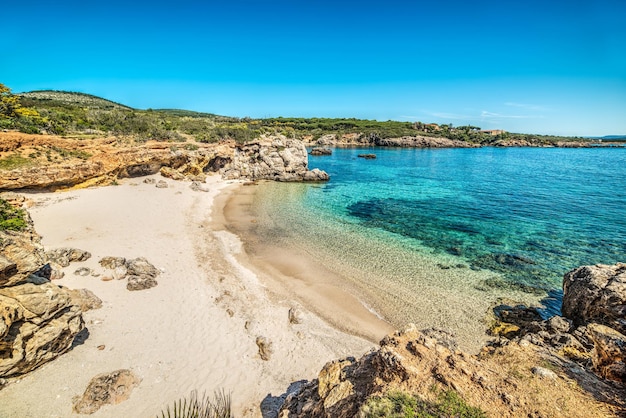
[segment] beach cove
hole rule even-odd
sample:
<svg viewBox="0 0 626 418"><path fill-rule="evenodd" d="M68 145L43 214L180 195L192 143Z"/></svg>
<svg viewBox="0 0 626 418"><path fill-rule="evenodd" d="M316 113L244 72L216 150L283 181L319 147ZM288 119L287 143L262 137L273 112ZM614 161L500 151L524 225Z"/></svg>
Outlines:
<svg viewBox="0 0 626 418"><path fill-rule="evenodd" d="M117 405L105 405L92 416L153 416L193 390L206 391L224 390L232 395L234 416L257 417L277 410L292 384L312 379L333 360L370 352L385 335L414 321L416 330L433 327L451 332L461 349L474 354L484 345L490 310L498 303L538 303L546 296L502 279L503 274L474 266L471 241L458 240L452 252L426 246L409 233L401 235L388 226L403 225L400 199L383 199L374 181L376 172L366 177L366 170L356 170L360 183L349 176L338 176L332 166L330 183L293 183L228 181L211 174L203 184L165 179L160 175L118 180L117 185L62 192L27 194L33 203L29 210L46 249L69 246L91 252L92 257L64 268L65 277L53 283L70 288L88 288L104 301L102 308L83 312L89 338L79 338L72 350L23 377L13 378L0 393L0 416L59 417L71 415L72 399L81 394L91 376L121 368L131 369L141 381L127 400ZM144 257L160 270L157 287L130 293L121 281L106 280L99 261L108 256ZM422 206L423 213L412 214L424 224L420 231L435 232L437 219ZM440 191L432 167L425 165L432 177L431 187L418 189L432 197ZM363 161L349 155L363 151L353 148L339 161L358 168ZM462 194L445 191L451 200L471 201L471 189ZM476 235L458 220L456 228L444 227L443 231ZM356 200L347 193L346 181L361 186ZM334 208L348 209L344 218L336 222ZM609 181L606 195L621 199ZM441 154L423 153L432 162L452 149ZM93 273L84 277L75 273L86 267ZM384 149L377 149L378 160L385 164ZM609 238L606 245L622 254ZM446 244L451 237L443 235L438 242ZM411 197L399 184L406 202ZM466 250L465 259L452 253ZM394 173L385 166L384 173L394 178ZM611 226L621 234L619 221ZM496 245L503 242L490 239L486 243ZM425 216L431 216L433 223L424 223ZM606 212L599 220L611 218Z"/></svg>
<svg viewBox="0 0 626 418"><path fill-rule="evenodd" d="M0 416L41 417L66 417L72 415L72 398L81 394L92 376L122 368L131 369L142 381L126 402L102 407L92 417L131 416L154 416L167 406L194 390L210 393L219 389L231 394L235 416L260 417L263 400L271 406L292 382L311 378L329 359L362 353L375 345L371 342L336 330L294 301L272 295L255 273L239 263L242 242L228 231L213 229L212 208L218 194L237 185L212 175L207 181L208 192L192 191L188 182L168 181L169 187L161 189L143 182L144 178L122 180L118 186L29 195L35 205L30 211L46 248L69 246L91 251L92 256L89 260L72 264L64 269L65 277L54 282L61 286L91 289L103 302L102 308L83 313L90 336L66 354L26 375L12 380L0 393ZM144 257L159 269L158 286L138 292L129 292L122 281L102 281L100 277L74 275L81 266L102 274L98 261L104 256ZM268 361L260 359L257 337L263 337L272 345ZM289 310L297 314L297 320L290 321Z"/></svg>

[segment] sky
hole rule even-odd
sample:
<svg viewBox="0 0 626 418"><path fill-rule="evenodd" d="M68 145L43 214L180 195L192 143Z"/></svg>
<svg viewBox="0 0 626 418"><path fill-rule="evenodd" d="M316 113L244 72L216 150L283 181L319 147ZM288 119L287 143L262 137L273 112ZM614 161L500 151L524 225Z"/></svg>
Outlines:
<svg viewBox="0 0 626 418"><path fill-rule="evenodd" d="M626 133L626 0L416 1L240 0L202 1L34 0L3 2L0 13L3 41L0 50L0 81L16 92L49 89L90 93L137 108L179 108L239 117L343 117L447 123L527 133L592 136Z"/></svg>

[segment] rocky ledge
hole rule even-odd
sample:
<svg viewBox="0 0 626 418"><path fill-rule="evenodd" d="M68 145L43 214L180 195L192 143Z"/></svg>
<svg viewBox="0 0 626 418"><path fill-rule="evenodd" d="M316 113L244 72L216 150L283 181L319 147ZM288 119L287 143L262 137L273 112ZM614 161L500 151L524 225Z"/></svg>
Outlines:
<svg viewBox="0 0 626 418"><path fill-rule="evenodd" d="M309 170L306 148L301 141L280 136L262 137L258 140L243 145L230 142L216 144L159 142L153 141L137 144L120 142L114 139L78 140L49 136L30 135L15 133L8 134L0 132L0 157L20 158L23 164L14 169L0 170L0 190L41 189L50 190L113 184L120 178L139 177L158 173L175 180L204 181L207 174L219 172L227 179L294 181L325 181L329 179L326 173L317 169ZM52 156L47 160L40 156L45 155Z"/></svg>

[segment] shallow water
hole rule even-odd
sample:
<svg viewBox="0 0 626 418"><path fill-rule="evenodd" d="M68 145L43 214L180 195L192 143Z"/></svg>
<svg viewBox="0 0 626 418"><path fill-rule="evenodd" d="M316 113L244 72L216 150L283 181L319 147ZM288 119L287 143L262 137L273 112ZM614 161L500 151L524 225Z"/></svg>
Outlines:
<svg viewBox="0 0 626 418"><path fill-rule="evenodd" d="M309 166L326 170L331 176L330 182L323 184L291 184L263 183L258 186L251 209L255 216L254 233L259 244L299 250L358 284L364 302L395 324L408 320L416 323L424 314L442 318L441 326L459 321L459 310L475 317L481 315L469 311L483 308L486 301L505 296L524 301L538 300L545 297L546 315L558 312L562 275L578 265L626 261L626 149L490 148L468 149L438 149L337 148L332 156L310 157ZM375 153L378 159L368 160L357 158L360 153Z"/></svg>

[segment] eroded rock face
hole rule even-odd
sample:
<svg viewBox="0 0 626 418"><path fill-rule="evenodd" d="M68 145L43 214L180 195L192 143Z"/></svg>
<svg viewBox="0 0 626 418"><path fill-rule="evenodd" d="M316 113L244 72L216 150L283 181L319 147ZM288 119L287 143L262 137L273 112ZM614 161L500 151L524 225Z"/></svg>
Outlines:
<svg viewBox="0 0 626 418"><path fill-rule="evenodd" d="M598 324L590 324L587 328L590 335L594 343L594 348L592 358L593 364L599 375L605 378L623 383L626 383L626 336L609 327Z"/></svg>
<svg viewBox="0 0 626 418"><path fill-rule="evenodd" d="M51 283L37 285L29 283L10 287L0 288L0 306L1 310L0 331L0 376L7 377L26 373L51 360L70 349L75 336L84 328L84 323L79 305L74 304L68 291Z"/></svg>
<svg viewBox="0 0 626 418"><path fill-rule="evenodd" d="M142 381L132 371L125 369L121 369L110 373L101 374L92 378L85 391L81 397L75 397L73 404L73 411L80 414L93 414L104 405L109 404L115 405L129 398L132 391Z"/></svg>
<svg viewBox="0 0 626 418"><path fill-rule="evenodd" d="M0 377L10 377L26 373L53 359L70 349L75 337L84 327L80 306L73 301L69 291L51 283L49 280L53 272L40 242L40 238L34 231L31 221L27 214L27 227L21 231L0 231Z"/></svg>
<svg viewBox="0 0 626 418"><path fill-rule="evenodd" d="M577 325L593 322L603 324L612 328L623 334L626 334L626 263L619 263L615 265L605 265L583 266L571 271L564 276L563 283L564 294L562 308L563 315L572 320Z"/></svg>
<svg viewBox="0 0 626 418"><path fill-rule="evenodd" d="M326 172L318 170L308 171L308 156L305 146L301 141L294 139L288 139L282 136L264 137L257 141L235 147L233 161L222 170L222 176L227 179L272 180L289 182L294 181L325 181L329 178Z"/></svg>
<svg viewBox="0 0 626 418"><path fill-rule="evenodd" d="M40 237L35 233L30 216L26 213L27 228L22 231L9 231L11 230L0 231L0 287L6 286L10 286L26 281L30 275L39 271L46 263L46 257L44 249L40 242Z"/></svg>
<svg viewBox="0 0 626 418"><path fill-rule="evenodd" d="M210 171L216 172L224 161L231 161L232 149L230 145L195 144L199 149L171 150L168 143L149 142L139 145L116 145L116 142L103 139L95 140L88 145L81 141L46 136L45 141L39 135L21 135L21 139L13 139L10 147L16 152L20 152L21 147L38 146L68 149L79 149L92 155L86 160L76 159L59 162L44 163L40 161L34 166L23 167L13 170L0 170L0 190L39 189L54 189L70 187L84 187L110 184L119 178L137 177L155 174L160 172L173 178L183 179L196 177Z"/></svg>

